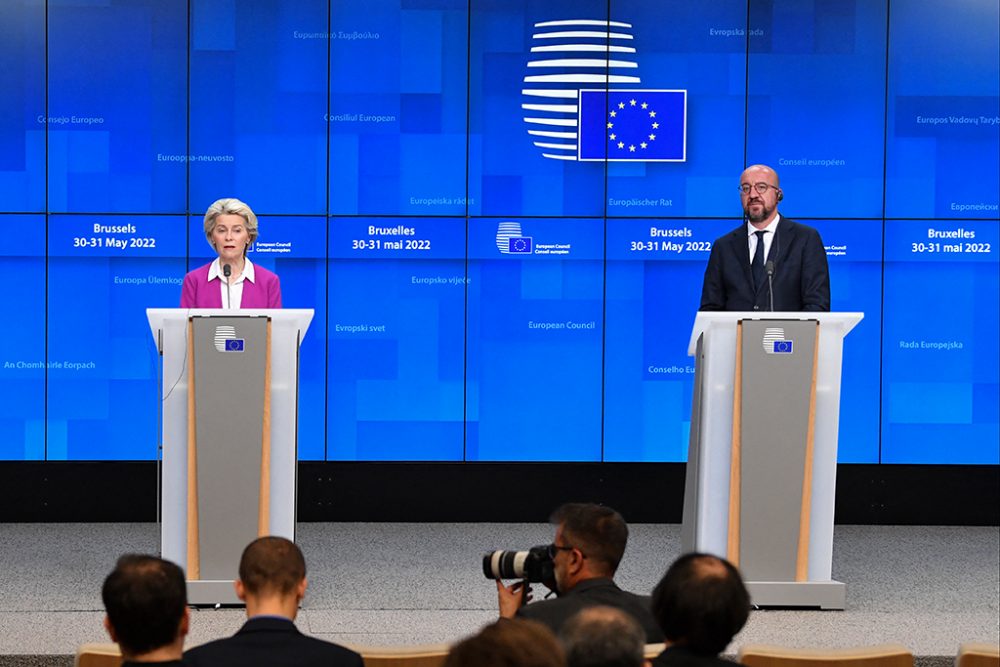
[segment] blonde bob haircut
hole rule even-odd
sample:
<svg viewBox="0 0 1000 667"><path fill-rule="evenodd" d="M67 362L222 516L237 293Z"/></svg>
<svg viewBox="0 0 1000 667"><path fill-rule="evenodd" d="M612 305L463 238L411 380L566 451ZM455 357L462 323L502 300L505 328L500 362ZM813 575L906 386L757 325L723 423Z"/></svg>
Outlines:
<svg viewBox="0 0 1000 667"><path fill-rule="evenodd" d="M259 235L257 217L248 205L236 198L223 198L214 202L208 209L204 217L204 229L207 241L212 245L212 233L216 224L217 218L221 215L231 214L240 216L244 220L250 243L252 245Z"/></svg>

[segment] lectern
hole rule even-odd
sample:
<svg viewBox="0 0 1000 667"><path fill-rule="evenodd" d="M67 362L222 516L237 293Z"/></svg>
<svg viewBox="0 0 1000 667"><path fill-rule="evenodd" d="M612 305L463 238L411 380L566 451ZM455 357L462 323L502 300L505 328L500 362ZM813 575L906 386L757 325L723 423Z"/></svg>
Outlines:
<svg viewBox="0 0 1000 667"><path fill-rule="evenodd" d="M683 549L721 555L740 567L755 605L844 609L845 585L832 579L832 552L843 338L864 317L862 313L734 312L699 312L696 318L688 351L696 360L682 533Z"/></svg>
<svg viewBox="0 0 1000 667"><path fill-rule="evenodd" d="M238 604L232 584L236 577L240 554L245 545L260 535L279 535L293 540L296 514L297 406L299 346L313 316L313 310L285 310L149 309L146 314L161 357L161 556L182 566L187 573L189 603L199 605Z"/></svg>

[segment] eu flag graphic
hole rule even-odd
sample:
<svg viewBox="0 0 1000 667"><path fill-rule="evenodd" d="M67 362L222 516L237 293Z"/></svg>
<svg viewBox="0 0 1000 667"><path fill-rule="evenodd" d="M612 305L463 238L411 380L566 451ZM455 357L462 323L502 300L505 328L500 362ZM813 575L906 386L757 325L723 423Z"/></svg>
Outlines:
<svg viewBox="0 0 1000 667"><path fill-rule="evenodd" d="M508 250L510 254L532 254L533 238L531 237L519 236L517 237L511 237L508 241Z"/></svg>
<svg viewBox="0 0 1000 667"><path fill-rule="evenodd" d="M579 160L638 161L686 161L686 90L579 90Z"/></svg>

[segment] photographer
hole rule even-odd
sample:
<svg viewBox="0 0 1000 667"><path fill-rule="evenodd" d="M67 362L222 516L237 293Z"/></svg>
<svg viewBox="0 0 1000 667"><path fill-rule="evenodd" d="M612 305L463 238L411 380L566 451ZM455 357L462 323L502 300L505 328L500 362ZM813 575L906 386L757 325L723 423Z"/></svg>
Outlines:
<svg viewBox="0 0 1000 667"><path fill-rule="evenodd" d="M498 578L496 583L501 618L517 617L541 622L558 633L565 621L583 608L600 605L618 608L635 618L644 629L647 643L663 642L663 635L651 613L649 598L624 591L615 584L613 577L623 556L628 536L628 528L623 518L614 510L594 504L570 503L559 507L549 519L556 528L554 540L547 550L553 566L553 581L544 582L558 594L555 599L526 604L531 599L530 590L523 581L506 587Z"/></svg>

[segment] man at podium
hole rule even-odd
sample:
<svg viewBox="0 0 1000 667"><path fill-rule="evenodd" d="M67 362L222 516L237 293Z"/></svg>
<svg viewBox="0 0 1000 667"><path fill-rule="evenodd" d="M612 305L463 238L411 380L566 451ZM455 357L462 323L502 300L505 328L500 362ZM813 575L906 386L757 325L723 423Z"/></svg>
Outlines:
<svg viewBox="0 0 1000 667"><path fill-rule="evenodd" d="M258 235L257 217L246 203L234 198L224 198L216 201L208 209L204 217L204 229L207 240L219 256L211 262L190 272L185 276L182 287L181 308L282 308L280 282L274 273L252 263L247 257L247 251Z"/></svg>
<svg viewBox="0 0 1000 667"><path fill-rule="evenodd" d="M776 209L784 197L776 172L766 165L752 165L741 174L739 189L746 223L714 241L704 277L700 311L830 311L829 271L824 245L817 230L781 216Z"/></svg>

